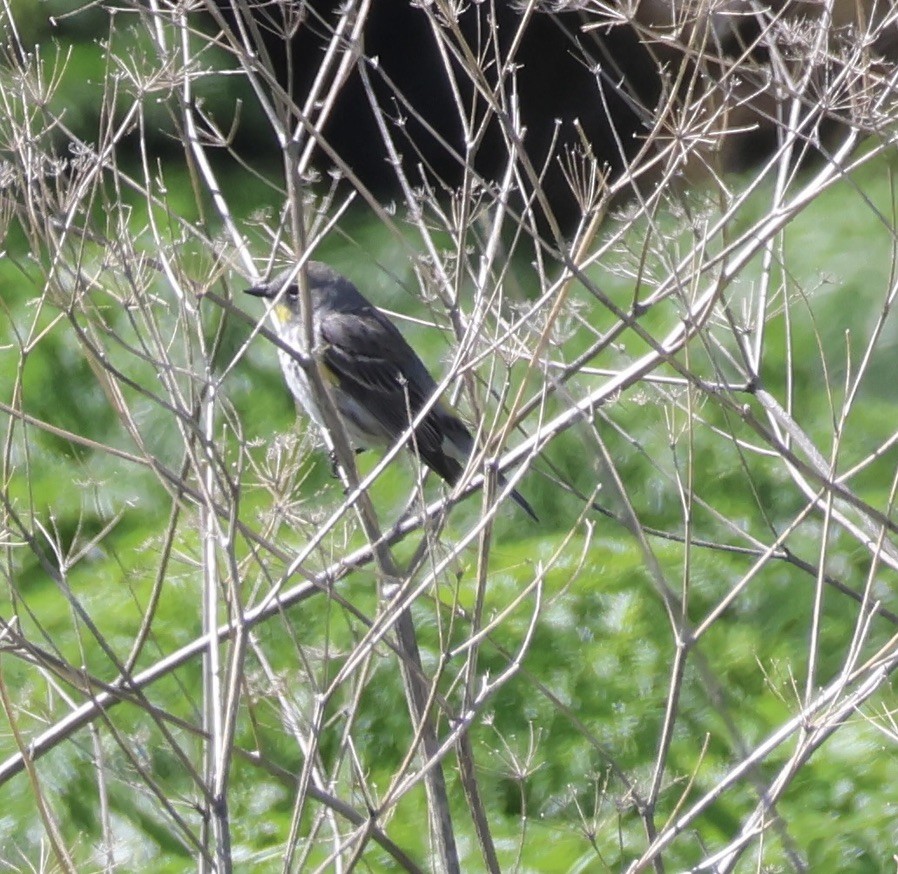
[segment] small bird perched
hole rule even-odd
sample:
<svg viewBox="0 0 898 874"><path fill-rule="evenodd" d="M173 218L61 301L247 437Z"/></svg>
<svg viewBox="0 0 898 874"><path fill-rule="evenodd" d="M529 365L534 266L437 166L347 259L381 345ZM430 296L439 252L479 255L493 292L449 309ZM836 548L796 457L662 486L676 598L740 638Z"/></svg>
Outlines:
<svg viewBox="0 0 898 874"><path fill-rule="evenodd" d="M359 292L354 284L324 263L311 261L305 267L312 308L312 354L318 359L325 384L355 450L360 451L373 446L388 446L401 436L438 389L434 379L392 321ZM414 446L424 463L452 486L459 480L474 445L472 435L457 415L441 400L436 401L414 432ZM245 290L248 294L276 301L272 311L280 340L299 352L303 347L303 332L297 271L291 268L268 281ZM324 432L326 427L307 376L299 362L283 349L279 349L279 358L289 388L303 409ZM513 489L511 496L534 521L538 518L524 497Z"/></svg>

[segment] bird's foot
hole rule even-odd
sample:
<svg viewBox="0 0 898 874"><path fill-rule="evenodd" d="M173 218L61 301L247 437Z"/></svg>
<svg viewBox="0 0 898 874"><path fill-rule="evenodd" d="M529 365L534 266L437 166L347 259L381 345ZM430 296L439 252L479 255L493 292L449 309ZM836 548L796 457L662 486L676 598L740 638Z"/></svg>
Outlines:
<svg viewBox="0 0 898 874"><path fill-rule="evenodd" d="M340 468L335 449L331 449L328 454L331 468L331 475L335 478L340 478ZM365 451L364 448L354 448L355 455L357 455Z"/></svg>

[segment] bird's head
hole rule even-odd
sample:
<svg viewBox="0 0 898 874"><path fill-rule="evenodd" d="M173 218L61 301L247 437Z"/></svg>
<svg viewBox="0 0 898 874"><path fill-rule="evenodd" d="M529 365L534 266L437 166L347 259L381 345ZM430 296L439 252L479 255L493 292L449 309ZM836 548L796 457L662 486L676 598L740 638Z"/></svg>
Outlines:
<svg viewBox="0 0 898 874"><path fill-rule="evenodd" d="M246 294L274 301L272 313L280 326L300 316L299 271L293 266L277 274L272 278L244 290ZM331 268L320 262L310 261L305 266L305 276L315 305L316 293L332 284L338 276Z"/></svg>

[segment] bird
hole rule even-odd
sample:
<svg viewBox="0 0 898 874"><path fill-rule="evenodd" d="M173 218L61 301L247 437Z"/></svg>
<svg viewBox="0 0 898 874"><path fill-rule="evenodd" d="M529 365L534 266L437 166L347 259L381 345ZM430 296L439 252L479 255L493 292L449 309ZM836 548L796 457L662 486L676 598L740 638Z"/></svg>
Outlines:
<svg viewBox="0 0 898 874"><path fill-rule="evenodd" d="M309 260L304 267L312 308L311 350L320 366L323 381L354 449L358 452L371 448L385 448L397 441L437 391L437 384L416 352L388 316L369 302L351 281L323 262ZM413 447L422 461L451 486L457 483L474 448L474 439L462 419L439 397L414 431ZM295 266L245 290L247 294L274 302L271 312L281 342L298 353L303 347L303 327L298 280L299 269ZM278 348L280 362L288 386L295 399L319 429L327 435L326 424L303 366L286 348ZM515 489L510 496L535 521L539 520L530 503Z"/></svg>

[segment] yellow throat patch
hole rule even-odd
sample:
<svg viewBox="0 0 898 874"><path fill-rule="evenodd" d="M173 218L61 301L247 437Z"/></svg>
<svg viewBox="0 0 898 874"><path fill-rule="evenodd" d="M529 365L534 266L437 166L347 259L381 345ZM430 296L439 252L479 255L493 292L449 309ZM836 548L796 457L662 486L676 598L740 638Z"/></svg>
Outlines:
<svg viewBox="0 0 898 874"><path fill-rule="evenodd" d="M273 311L279 326L283 326L284 324L288 323L291 317L291 310L285 303L279 303L274 306Z"/></svg>

